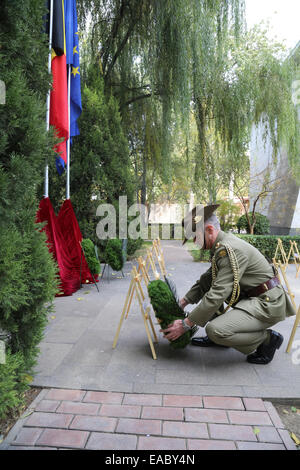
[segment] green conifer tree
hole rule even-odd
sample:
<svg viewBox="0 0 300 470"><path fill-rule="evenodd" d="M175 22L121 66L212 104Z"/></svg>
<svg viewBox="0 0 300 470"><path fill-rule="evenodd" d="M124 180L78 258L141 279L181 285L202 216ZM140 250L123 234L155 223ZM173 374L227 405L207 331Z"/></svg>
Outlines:
<svg viewBox="0 0 300 470"><path fill-rule="evenodd" d="M83 237L91 239L94 243L99 244L96 232L96 227L99 220L96 216L97 206L101 203L111 203L118 210L119 196L127 196L128 204L133 203L133 177L130 165L128 142L124 134L117 99L105 92L103 78L100 74L97 65L92 65L89 70L86 84L82 88L82 113L78 121L80 135L75 137L71 149L70 186L71 200ZM64 187L61 183L61 177L57 176L55 168L51 174L51 193L58 209L64 196Z"/></svg>
<svg viewBox="0 0 300 470"><path fill-rule="evenodd" d="M0 78L5 84L6 93L5 103L0 105L0 298L0 330L5 331L10 338L6 345L6 362L0 365L0 418L11 408L19 404L28 385L38 353L38 345L41 340L56 289L56 267L45 242L45 236L35 222L35 218L38 207L37 189L42 181L46 158L52 156L52 138L47 135L45 122L46 110L46 97L50 82L47 67L47 39L43 33L43 17L45 10L43 3L37 0L3 0L1 7L0 30Z"/></svg>

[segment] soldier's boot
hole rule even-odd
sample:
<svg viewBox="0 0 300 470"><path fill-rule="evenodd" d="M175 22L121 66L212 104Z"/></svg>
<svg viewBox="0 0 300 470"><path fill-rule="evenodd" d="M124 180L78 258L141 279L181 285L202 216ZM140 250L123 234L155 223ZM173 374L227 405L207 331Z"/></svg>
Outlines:
<svg viewBox="0 0 300 470"><path fill-rule="evenodd" d="M191 343L192 345L202 347L213 347L211 346L227 348L229 346L226 346L220 345L214 342L207 336L203 337L200 337L192 338Z"/></svg>
<svg viewBox="0 0 300 470"><path fill-rule="evenodd" d="M270 332L269 342L266 345L266 341L260 345L255 352L247 356L247 360L249 363L260 364L266 364L270 363L273 359L273 358L277 348L278 350L281 346L284 338L281 334L273 330L269 330Z"/></svg>

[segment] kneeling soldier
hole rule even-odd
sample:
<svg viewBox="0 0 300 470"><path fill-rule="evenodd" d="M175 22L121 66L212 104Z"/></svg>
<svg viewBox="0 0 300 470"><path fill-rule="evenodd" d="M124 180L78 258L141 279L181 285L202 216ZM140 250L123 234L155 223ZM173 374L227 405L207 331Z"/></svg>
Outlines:
<svg viewBox="0 0 300 470"><path fill-rule="evenodd" d="M182 308L190 304L200 303L184 320L177 320L163 331L166 338L172 341L176 339L195 324L206 328L207 337L192 338L192 345L204 347L215 346L232 347L247 355L247 362L258 364L267 364L271 362L277 349L279 349L283 341L283 335L269 328L277 323L296 313L287 294L281 285L272 266L256 248L232 234L221 231L217 216L213 212L219 206L211 205L203 208L200 220L195 215L199 211L197 206L183 219L182 224L185 228L186 237L183 243L190 237L203 249L211 249L211 267L192 287L180 301ZM224 302L228 304L224 309Z"/></svg>

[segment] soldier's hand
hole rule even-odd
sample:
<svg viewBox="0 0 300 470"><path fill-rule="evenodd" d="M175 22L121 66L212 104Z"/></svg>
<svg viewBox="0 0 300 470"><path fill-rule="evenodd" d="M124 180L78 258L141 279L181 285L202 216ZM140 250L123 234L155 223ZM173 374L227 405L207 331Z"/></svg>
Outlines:
<svg viewBox="0 0 300 470"><path fill-rule="evenodd" d="M175 340L185 333L185 331L182 325L182 321L179 319L177 320L176 320L165 329L160 331L164 333L165 338L169 340L169 341L173 341Z"/></svg>
<svg viewBox="0 0 300 470"><path fill-rule="evenodd" d="M182 309L184 309L188 304L187 300L185 298L181 298L183 299L180 299L179 303Z"/></svg>

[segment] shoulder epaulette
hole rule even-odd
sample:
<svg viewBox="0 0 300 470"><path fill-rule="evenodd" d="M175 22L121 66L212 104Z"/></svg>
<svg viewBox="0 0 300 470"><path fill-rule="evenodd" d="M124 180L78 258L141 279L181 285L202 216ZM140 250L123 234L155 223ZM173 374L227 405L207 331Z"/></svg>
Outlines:
<svg viewBox="0 0 300 470"><path fill-rule="evenodd" d="M223 257L228 256L228 254L225 248L224 248L220 249L220 250L216 252L216 259L222 258Z"/></svg>

